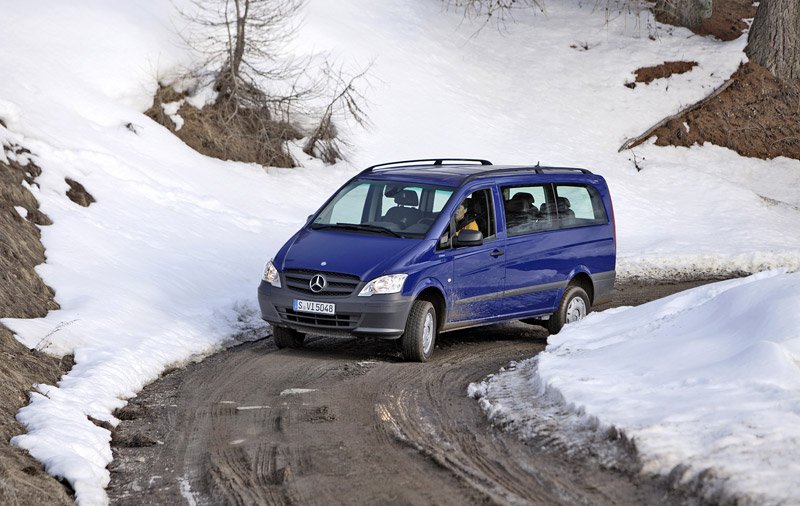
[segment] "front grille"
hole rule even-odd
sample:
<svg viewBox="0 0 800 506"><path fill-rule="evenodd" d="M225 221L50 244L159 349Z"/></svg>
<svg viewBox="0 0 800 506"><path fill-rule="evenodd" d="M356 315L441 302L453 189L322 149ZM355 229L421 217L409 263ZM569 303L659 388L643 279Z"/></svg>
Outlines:
<svg viewBox="0 0 800 506"><path fill-rule="evenodd" d="M287 288L301 293L319 296L347 296L352 294L360 283L360 277L352 275L328 272L309 270L287 269L284 274ZM325 277L327 284L324 290L319 292L314 292L310 289L309 282L316 275L321 275Z"/></svg>
<svg viewBox="0 0 800 506"><path fill-rule="evenodd" d="M328 328L335 328L346 329L354 327L358 320L358 315L344 314L337 314L333 315L297 312L291 308L275 307L282 320L303 325Z"/></svg>

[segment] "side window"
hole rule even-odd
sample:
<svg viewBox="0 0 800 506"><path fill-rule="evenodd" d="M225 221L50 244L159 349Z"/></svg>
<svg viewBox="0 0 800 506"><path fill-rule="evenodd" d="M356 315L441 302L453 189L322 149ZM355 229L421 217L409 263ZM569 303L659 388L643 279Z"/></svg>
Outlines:
<svg viewBox="0 0 800 506"><path fill-rule="evenodd" d="M554 219L555 215L549 213L552 197L548 201L549 185L527 185L525 186L514 186L502 188L504 210L507 232L509 236L516 236L534 232L557 228L557 223Z"/></svg>
<svg viewBox="0 0 800 506"><path fill-rule="evenodd" d="M479 229L482 233L486 241L494 239L496 235L496 227L492 193L490 189L483 189L472 193L469 197L471 200L471 208L470 210Z"/></svg>
<svg viewBox="0 0 800 506"><path fill-rule="evenodd" d="M571 227L604 224L608 221L600 194L594 187L581 185L556 185L556 205L562 227Z"/></svg>
<svg viewBox="0 0 800 506"><path fill-rule="evenodd" d="M483 235L485 241L490 241L496 238L496 226L492 194L491 189L481 189L470 194L463 200L456 210L453 220L455 227L456 235L462 230L466 229L479 230Z"/></svg>

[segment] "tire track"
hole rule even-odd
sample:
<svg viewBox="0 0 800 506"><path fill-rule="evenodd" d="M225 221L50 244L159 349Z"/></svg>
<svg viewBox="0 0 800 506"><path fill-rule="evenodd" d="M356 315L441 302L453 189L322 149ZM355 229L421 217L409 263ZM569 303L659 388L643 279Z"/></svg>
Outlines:
<svg viewBox="0 0 800 506"><path fill-rule="evenodd" d="M365 504L453 504L458 505L515 504L679 504L687 501L655 485L519 441L488 423L476 402L466 396L467 385L497 371L509 362L534 356L546 345L546 333L537 327L514 323L440 335L432 361L425 364L403 363L395 344L365 340L310 337L304 350L277 350L270 339L241 345L175 372L147 387L130 405L137 415L119 425L120 437L139 434L164 443L138 448L116 446L109 496L114 504L139 504L142 497L155 504L185 502L188 495L199 504ZM617 306L678 291L703 282L658 284L642 281L621 287Z"/></svg>

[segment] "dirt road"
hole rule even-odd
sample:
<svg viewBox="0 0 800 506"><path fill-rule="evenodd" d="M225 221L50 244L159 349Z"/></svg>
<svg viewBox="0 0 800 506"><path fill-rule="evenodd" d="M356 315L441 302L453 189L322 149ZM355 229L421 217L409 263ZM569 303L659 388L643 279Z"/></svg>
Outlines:
<svg viewBox="0 0 800 506"><path fill-rule="evenodd" d="M148 387L118 415L124 419L116 431L109 496L116 504L290 504L677 504L693 500L670 492L657 483L606 470L590 462L571 460L554 449L529 446L488 423L476 402L466 396L467 385L496 371L510 361L534 356L545 347L547 334L541 329L516 322L441 335L432 361L426 364L404 363L392 343L310 337L304 350L277 350L270 339L242 345L170 374ZM704 283L696 281L675 284L631 283L618 285L614 305L635 304Z"/></svg>

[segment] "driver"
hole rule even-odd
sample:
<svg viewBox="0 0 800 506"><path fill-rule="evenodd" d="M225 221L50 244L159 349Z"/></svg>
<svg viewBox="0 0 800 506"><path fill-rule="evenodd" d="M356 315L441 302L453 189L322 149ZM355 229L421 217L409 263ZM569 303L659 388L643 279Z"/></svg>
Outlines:
<svg viewBox="0 0 800 506"><path fill-rule="evenodd" d="M477 223L471 216L468 216L468 198L459 205L455 213L456 227L456 236L463 230L479 230Z"/></svg>

